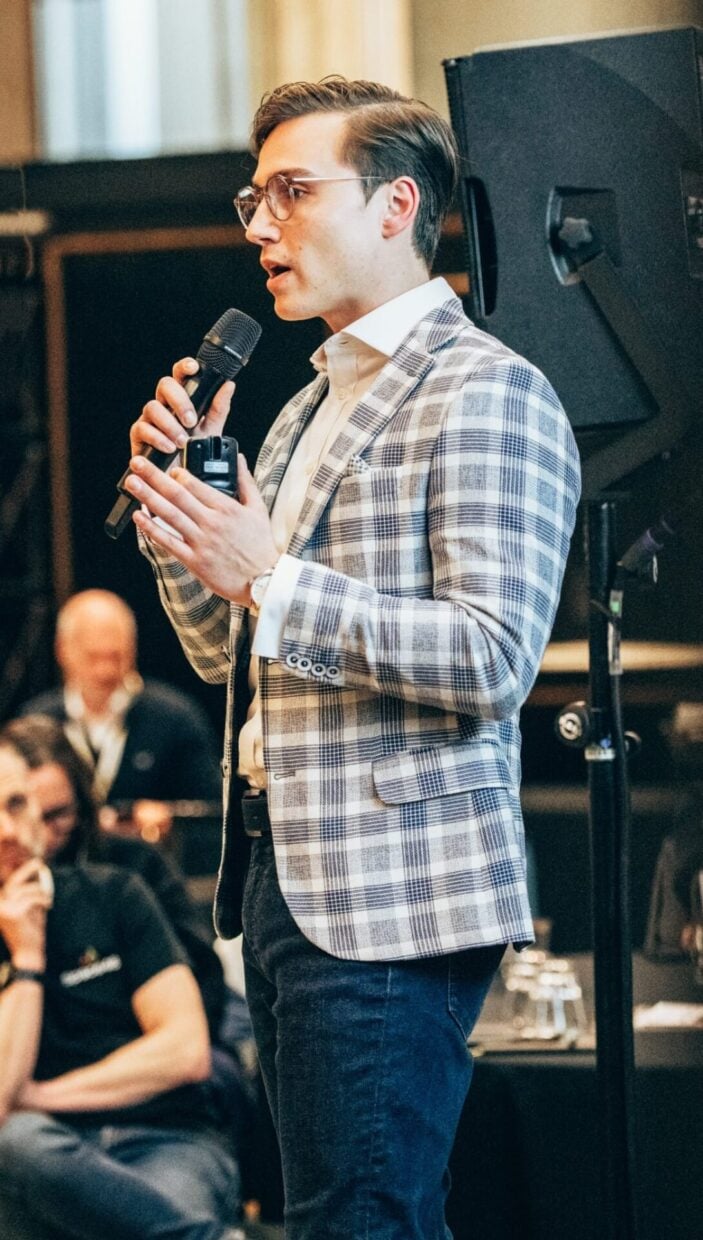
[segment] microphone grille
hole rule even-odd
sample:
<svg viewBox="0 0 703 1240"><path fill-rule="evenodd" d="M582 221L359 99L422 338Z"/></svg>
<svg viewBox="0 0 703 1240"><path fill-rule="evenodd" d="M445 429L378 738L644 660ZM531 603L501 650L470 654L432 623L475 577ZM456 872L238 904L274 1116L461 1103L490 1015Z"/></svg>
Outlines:
<svg viewBox="0 0 703 1240"><path fill-rule="evenodd" d="M204 338L197 355L197 359L200 365L214 370L226 379L233 379L247 362L261 335L261 326L253 319L243 312L236 309L228 309L216 322Z"/></svg>

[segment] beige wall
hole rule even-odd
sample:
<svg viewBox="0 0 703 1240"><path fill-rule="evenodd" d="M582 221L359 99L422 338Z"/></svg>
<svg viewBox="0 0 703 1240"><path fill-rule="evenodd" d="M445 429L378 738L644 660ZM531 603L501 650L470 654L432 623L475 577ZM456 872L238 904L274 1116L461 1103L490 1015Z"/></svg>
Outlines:
<svg viewBox="0 0 703 1240"><path fill-rule="evenodd" d="M349 77L364 77L384 81L403 91L412 91L412 0L264 0L250 0L250 19L258 26L257 44L264 57L263 65L254 58L252 67L260 72L265 67L266 76L265 89L295 79L316 80L335 71Z"/></svg>
<svg viewBox="0 0 703 1240"><path fill-rule="evenodd" d="M469 53L481 45L553 37L575 37L604 31L693 24L703 27L703 0L250 0L249 8L252 57L252 109L266 89L292 76L318 76L335 71L378 77L413 92L447 114L442 59ZM20 162L37 155L31 55L31 0L0 0L0 163Z"/></svg>
<svg viewBox="0 0 703 1240"><path fill-rule="evenodd" d="M33 90L30 0L0 0L0 162L11 163L31 159L35 152L35 120Z"/></svg>
<svg viewBox="0 0 703 1240"><path fill-rule="evenodd" d="M415 94L447 115L447 106L442 63L443 59L472 53L476 48L490 44L548 39L554 37L576 37L608 31L669 26L694 25L703 27L703 0L413 0L413 36L415 63Z"/></svg>

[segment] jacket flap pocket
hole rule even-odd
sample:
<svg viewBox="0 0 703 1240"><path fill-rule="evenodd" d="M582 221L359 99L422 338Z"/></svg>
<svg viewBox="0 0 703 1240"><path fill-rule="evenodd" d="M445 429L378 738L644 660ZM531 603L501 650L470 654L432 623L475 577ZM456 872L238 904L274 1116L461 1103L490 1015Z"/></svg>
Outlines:
<svg viewBox="0 0 703 1240"><path fill-rule="evenodd" d="M511 787L513 783L507 761L498 746L490 742L483 741L473 744L451 745L400 752L373 763L373 777L376 794L384 803L395 804L443 796L485 787Z"/></svg>

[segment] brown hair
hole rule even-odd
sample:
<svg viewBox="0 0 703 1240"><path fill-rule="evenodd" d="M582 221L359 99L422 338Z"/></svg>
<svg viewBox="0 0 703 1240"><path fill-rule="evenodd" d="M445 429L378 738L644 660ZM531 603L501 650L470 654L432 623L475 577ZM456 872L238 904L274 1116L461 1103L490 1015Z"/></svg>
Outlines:
<svg viewBox="0 0 703 1240"><path fill-rule="evenodd" d="M14 719L4 725L0 733L0 746L11 748L22 757L31 770L54 763L63 769L71 785L76 805L76 825L70 839L53 861L57 864L71 864L81 855L90 860L99 860L101 856L101 839L96 808L91 789L92 774L86 764L73 748L58 721L50 717L36 714Z"/></svg>
<svg viewBox="0 0 703 1240"><path fill-rule="evenodd" d="M276 127L285 121L316 112L345 112L349 114L340 157L361 176L379 177L388 182L400 176L413 177L420 191L420 204L414 227L413 241L416 252L431 267L439 240L443 221L449 209L457 180L458 156L455 140L449 124L429 106L378 83L330 76L316 83L298 82L282 85L264 97L254 117L252 128L252 149L257 158L265 140ZM371 181L364 186L367 202L378 187Z"/></svg>

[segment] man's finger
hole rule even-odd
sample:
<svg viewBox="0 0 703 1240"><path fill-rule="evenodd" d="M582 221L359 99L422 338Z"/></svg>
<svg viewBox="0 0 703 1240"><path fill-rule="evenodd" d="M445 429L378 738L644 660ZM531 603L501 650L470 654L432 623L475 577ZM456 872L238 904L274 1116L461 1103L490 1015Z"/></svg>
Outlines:
<svg viewBox="0 0 703 1240"><path fill-rule="evenodd" d="M249 469L244 455L240 453L238 457L238 489L240 502L245 506L252 507L258 504L266 507L257 484Z"/></svg>
<svg viewBox="0 0 703 1240"><path fill-rule="evenodd" d="M199 509L201 507L182 485L141 457L137 456L129 463L136 473L129 474L124 484L126 490L136 499L145 504L152 516L158 516L175 529L185 541L190 542L197 538Z"/></svg>
<svg viewBox="0 0 703 1240"><path fill-rule="evenodd" d="M153 413L152 420L158 417L158 409L163 409L165 417L170 413L176 422L189 430L194 430L198 420L189 395L181 384L171 377L165 376L159 380L156 389L155 400L145 406L145 415L150 408Z"/></svg>
<svg viewBox="0 0 703 1240"><path fill-rule="evenodd" d="M36 881L41 868L45 864L39 857L32 857L17 867L9 877L4 885L4 890L9 891L13 888L17 888L28 882Z"/></svg>
<svg viewBox="0 0 703 1240"><path fill-rule="evenodd" d="M185 357L174 364L172 372L174 378L182 385L190 377L198 373L199 367L197 359L190 357Z"/></svg>
<svg viewBox="0 0 703 1240"><path fill-rule="evenodd" d="M174 482L178 484L200 504L208 509L220 512L226 511L233 501L231 496L227 496L216 488L199 479L186 468L179 466L172 470L171 476Z"/></svg>
<svg viewBox="0 0 703 1240"><path fill-rule="evenodd" d="M235 384L231 381L227 381L218 390L213 398L212 402L202 419L198 427L198 435L221 435L224 430L225 423L229 414L233 395L235 390Z"/></svg>
<svg viewBox="0 0 703 1240"><path fill-rule="evenodd" d="M169 555L177 559L188 568L193 568L194 557L192 552L184 540L174 532L167 529L145 509L138 509L133 513L132 520L139 530L150 543Z"/></svg>

